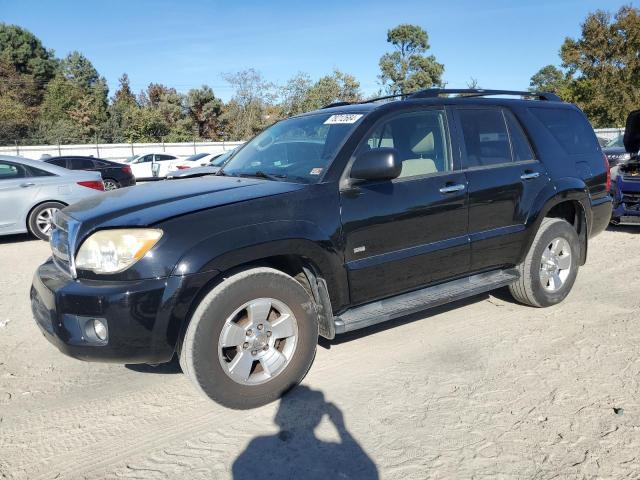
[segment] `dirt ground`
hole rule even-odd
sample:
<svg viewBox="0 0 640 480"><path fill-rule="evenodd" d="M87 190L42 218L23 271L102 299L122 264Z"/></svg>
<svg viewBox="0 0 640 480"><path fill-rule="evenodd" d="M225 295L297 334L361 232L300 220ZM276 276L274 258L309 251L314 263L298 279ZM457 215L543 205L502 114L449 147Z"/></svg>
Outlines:
<svg viewBox="0 0 640 480"><path fill-rule="evenodd" d="M640 230L617 228L601 235L592 241L587 265L581 269L572 294L561 306L540 310L514 304L502 290L330 342L324 342L304 383L281 401L256 410L241 412L225 409L200 396L174 364L157 367L83 363L63 356L40 335L30 314L28 291L34 270L48 255L48 244L23 237L0 238L0 479L132 478L149 479L259 479L356 478L415 479L434 478L640 478Z"/></svg>

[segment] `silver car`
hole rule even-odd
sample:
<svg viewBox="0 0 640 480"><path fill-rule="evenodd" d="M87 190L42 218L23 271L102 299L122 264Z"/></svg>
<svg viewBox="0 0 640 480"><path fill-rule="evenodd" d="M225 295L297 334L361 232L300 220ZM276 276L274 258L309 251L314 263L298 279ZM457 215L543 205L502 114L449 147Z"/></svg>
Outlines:
<svg viewBox="0 0 640 480"><path fill-rule="evenodd" d="M53 213L67 205L97 194L105 189L99 172L68 170L48 163L16 157L0 155L0 235L29 232L41 239L48 240Z"/></svg>

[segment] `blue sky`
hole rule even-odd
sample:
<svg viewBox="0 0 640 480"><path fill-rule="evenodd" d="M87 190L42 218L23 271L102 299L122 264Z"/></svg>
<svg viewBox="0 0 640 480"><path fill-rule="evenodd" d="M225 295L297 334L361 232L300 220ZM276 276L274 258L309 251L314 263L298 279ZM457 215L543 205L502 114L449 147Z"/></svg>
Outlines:
<svg viewBox="0 0 640 480"><path fill-rule="evenodd" d="M580 24L588 13L599 8L614 11L627 2L600 0L526 0L378 1L325 0L310 2L284 0L266 1L181 1L151 0L71 1L0 0L0 21L21 25L31 31L60 57L76 49L85 54L108 81L112 94L121 74L127 72L134 90L141 90L150 82L159 82L183 91L207 83L226 101L232 92L220 75L253 66L271 82L282 83L299 71L307 72L315 79L337 68L356 76L366 94L375 93L380 87L377 79L379 57L390 48L386 41L386 30L400 23L415 23L426 29L430 38L431 52L445 67L444 78L450 88L464 88L472 76L485 88L527 89L530 77L543 65L559 63L558 50L565 36L579 36Z"/></svg>

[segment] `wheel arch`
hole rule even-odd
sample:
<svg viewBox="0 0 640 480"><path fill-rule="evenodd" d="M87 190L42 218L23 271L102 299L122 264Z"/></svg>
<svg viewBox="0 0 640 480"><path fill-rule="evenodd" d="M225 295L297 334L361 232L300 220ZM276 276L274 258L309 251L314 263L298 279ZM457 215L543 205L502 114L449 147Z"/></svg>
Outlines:
<svg viewBox="0 0 640 480"><path fill-rule="evenodd" d="M544 218L563 218L576 229L580 242L581 251L580 266L585 264L587 256L589 231L591 223L591 213L588 189L585 183L575 178L568 178L555 182L541 192L536 201L527 222L528 233L519 258L524 258L532 244L536 234Z"/></svg>
<svg viewBox="0 0 640 480"><path fill-rule="evenodd" d="M51 199L46 200L40 200L32 206L27 212L24 218L23 217L23 222L28 232L32 232L29 225L29 220L33 211L38 207L46 203L57 203L63 205L64 207L68 206L68 203L59 200Z"/></svg>

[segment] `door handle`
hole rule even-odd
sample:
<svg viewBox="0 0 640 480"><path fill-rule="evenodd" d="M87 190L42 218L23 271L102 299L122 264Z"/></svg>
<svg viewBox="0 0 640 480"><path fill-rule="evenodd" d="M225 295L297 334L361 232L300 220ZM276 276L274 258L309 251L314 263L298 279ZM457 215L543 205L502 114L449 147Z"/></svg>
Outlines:
<svg viewBox="0 0 640 480"><path fill-rule="evenodd" d="M457 184L453 185L448 185L439 189L440 193L444 194L457 192L460 191L465 190L466 186L463 184Z"/></svg>
<svg viewBox="0 0 640 480"><path fill-rule="evenodd" d="M522 174L520 178L523 180L526 180L538 178L540 175L540 173L538 172L533 172L529 171Z"/></svg>
<svg viewBox="0 0 640 480"><path fill-rule="evenodd" d="M35 183L31 182L26 182L21 184L20 183L20 187L25 188L35 186Z"/></svg>

